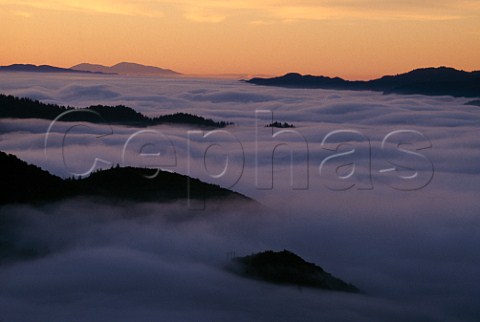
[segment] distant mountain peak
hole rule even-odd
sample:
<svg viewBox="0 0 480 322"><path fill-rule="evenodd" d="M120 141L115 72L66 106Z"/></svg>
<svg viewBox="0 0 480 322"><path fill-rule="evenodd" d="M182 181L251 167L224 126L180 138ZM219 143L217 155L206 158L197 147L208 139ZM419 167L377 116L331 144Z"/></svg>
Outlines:
<svg viewBox="0 0 480 322"><path fill-rule="evenodd" d="M444 95L450 95L456 97L480 97L480 71L467 72L449 67L442 66L440 67L431 67L415 69L406 73L394 75L388 75L377 79L366 81L348 81L337 77L333 78L323 76L301 75L297 73L289 73L279 77L267 78L253 78L247 81L249 83L266 86L273 86L295 88L327 89L340 90L359 90L378 91L388 94L392 93L401 94Z"/></svg>
<svg viewBox="0 0 480 322"><path fill-rule="evenodd" d="M82 71L97 72L107 73L111 74L130 75L145 75L168 76L177 76L181 74L169 69L165 69L153 66L149 66L131 62L121 62L111 66L106 66L98 64L82 63L71 67L72 70Z"/></svg>
<svg viewBox="0 0 480 322"><path fill-rule="evenodd" d="M92 71L82 70L75 70L66 68L62 68L49 65L44 65L22 64L14 64L6 66L0 66L0 72L29 72L52 73L92 73Z"/></svg>
<svg viewBox="0 0 480 322"><path fill-rule="evenodd" d="M116 64L112 66L111 67L111 68L122 67L150 67L157 68L159 67L144 65L138 63L130 62L121 62Z"/></svg>
<svg viewBox="0 0 480 322"><path fill-rule="evenodd" d="M429 67L417 68L405 73L397 74L400 75L421 74L443 75L475 75L476 73L477 77L480 71L473 71L469 72L464 70L458 69L452 67L444 66L440 66L436 67Z"/></svg>
<svg viewBox="0 0 480 322"><path fill-rule="evenodd" d="M285 73L284 77L292 78L301 77L303 76L299 73L295 72L291 72L286 74Z"/></svg>

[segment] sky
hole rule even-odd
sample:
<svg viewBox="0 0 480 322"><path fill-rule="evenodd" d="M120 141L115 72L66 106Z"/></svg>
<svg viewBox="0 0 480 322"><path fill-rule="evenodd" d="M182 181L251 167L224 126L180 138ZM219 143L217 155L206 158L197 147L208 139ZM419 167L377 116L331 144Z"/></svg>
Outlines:
<svg viewBox="0 0 480 322"><path fill-rule="evenodd" d="M322 0L268 1L236 0L229 1L159 0L118 1L108 0L65 1L61 0L0 0L0 65L19 63L45 64L68 67L84 62L112 65L122 61L128 61L172 69L181 73L209 75L216 74L277 75L292 71L319 75L338 76L350 79L368 79L386 74L402 73L419 67L448 66L470 71L480 69L480 2L471 0L428 0L410 1L348 0L340 1Z"/></svg>

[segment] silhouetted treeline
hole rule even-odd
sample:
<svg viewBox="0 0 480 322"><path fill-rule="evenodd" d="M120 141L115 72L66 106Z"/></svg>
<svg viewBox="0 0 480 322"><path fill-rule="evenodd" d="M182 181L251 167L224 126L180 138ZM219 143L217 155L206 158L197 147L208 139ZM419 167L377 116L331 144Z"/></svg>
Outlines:
<svg viewBox="0 0 480 322"><path fill-rule="evenodd" d="M72 110L74 108L60 106L53 104L48 104L42 103L37 100L33 100L28 98L22 98L0 94L0 118L36 118L53 120L58 116L68 110Z"/></svg>
<svg viewBox="0 0 480 322"><path fill-rule="evenodd" d="M173 123L194 124L199 125L207 127L216 127L221 128L234 124L231 122L219 121L219 122L199 116L186 113L180 112L178 113L170 114L152 118L152 122L155 124Z"/></svg>
<svg viewBox="0 0 480 322"><path fill-rule="evenodd" d="M284 250L279 252L267 251L243 257L237 257L233 259L231 264L227 268L237 274L247 277L277 284L292 284L292 285L348 292L359 292L358 288L335 277L318 266L312 263L307 262L297 255L287 250Z"/></svg>
<svg viewBox="0 0 480 322"><path fill-rule="evenodd" d="M0 151L0 181L3 189L0 195L0 207L7 205L4 211L0 211L0 265L10 262L25 259L30 259L47 255L53 251L46 245L31 243L26 243L18 239L18 231L24 229L22 216L10 216L8 205L15 204L41 206L53 202L76 198L87 198L91 200L114 204L121 202L170 202L187 199L216 201L221 200L255 202L245 196L227 189L179 174L163 171L159 171L156 177L150 179L146 176L152 176L158 170L128 167L116 167L95 172L86 178L81 179L77 178L63 179L19 159L15 155L6 154ZM131 213L131 216L141 216L141 213Z"/></svg>
<svg viewBox="0 0 480 322"><path fill-rule="evenodd" d="M21 203L43 203L82 196L109 201L138 201L167 202L189 198L194 199L215 199L232 198L246 201L250 199L240 194L213 184L205 183L199 180L180 174L152 169L128 167L113 167L107 170L96 171L86 178L78 179L73 178L65 179L55 176L36 166L27 163L12 155L0 151L0 164L2 168L0 174L0 181L2 185L2 192L0 196L0 204ZM155 174L154 178L146 178Z"/></svg>
<svg viewBox="0 0 480 322"><path fill-rule="evenodd" d="M77 108L60 106L55 104L47 104L27 98L21 98L9 95L0 94L0 118L32 118L52 120L58 117L60 121L71 122L80 122L103 123L124 125L131 126L149 126L163 124L183 124L209 128L221 128L234 123L222 121L218 122L197 115L182 113L169 114L151 118L140 113L129 107L121 105L115 106L109 106L97 105L84 108Z"/></svg>
<svg viewBox="0 0 480 322"><path fill-rule="evenodd" d="M27 163L17 158L16 156L0 152L0 180L2 187L2 191L0 194L0 204L15 203L23 203L29 201L48 201L60 199L70 195L69 188L67 182L56 176L54 176L38 167Z"/></svg>
<svg viewBox="0 0 480 322"><path fill-rule="evenodd" d="M265 127L285 128L295 128L295 126L286 122L283 123L276 121L269 124L265 125Z"/></svg>

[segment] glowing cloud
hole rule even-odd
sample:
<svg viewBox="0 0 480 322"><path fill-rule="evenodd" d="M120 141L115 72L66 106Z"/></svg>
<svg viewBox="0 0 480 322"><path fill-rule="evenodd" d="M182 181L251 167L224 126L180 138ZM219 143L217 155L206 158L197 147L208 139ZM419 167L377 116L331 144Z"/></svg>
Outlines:
<svg viewBox="0 0 480 322"><path fill-rule="evenodd" d="M138 1L134 2L122 1L100 0L97 1L87 0L82 1L74 0L67 1L63 0L51 0L31 1L1 0L0 4L4 5L8 5L13 7L30 8L59 11L74 11L88 13L117 14L115 15L144 16L154 17L163 15L161 11L155 9L154 6L146 5L150 2Z"/></svg>

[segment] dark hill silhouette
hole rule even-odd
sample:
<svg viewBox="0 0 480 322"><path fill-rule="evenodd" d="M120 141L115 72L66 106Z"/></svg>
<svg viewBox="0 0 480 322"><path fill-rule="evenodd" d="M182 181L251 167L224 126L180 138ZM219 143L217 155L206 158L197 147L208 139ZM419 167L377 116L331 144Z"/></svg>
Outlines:
<svg viewBox="0 0 480 322"><path fill-rule="evenodd" d="M297 255L287 250L280 251L282 252L267 251L243 257L237 257L232 259L232 263L227 268L231 271L245 277L256 279L276 284L290 284L300 286L355 293L360 292L358 288L339 279L326 272L320 267L312 263L307 262Z"/></svg>
<svg viewBox="0 0 480 322"><path fill-rule="evenodd" d="M77 182L80 189L80 194L95 197L106 198L110 200L127 200L138 201L167 202L189 198L196 199L236 199L246 201L251 200L240 194L216 185L205 183L197 179L176 173L165 171L150 170L146 169L130 167L118 167L107 170L97 171L86 178ZM153 173L157 174L152 178L146 178Z"/></svg>
<svg viewBox="0 0 480 322"><path fill-rule="evenodd" d="M72 68L64 68L48 65L20 64L14 64L6 66L0 66L0 72L27 72L50 73L86 73L90 74L129 75L141 75L162 76L169 77L182 75L179 73L169 69L165 69L153 66L148 66L136 63L122 62L109 67L97 64L82 63L71 67Z"/></svg>
<svg viewBox="0 0 480 322"><path fill-rule="evenodd" d="M26 98L21 98L0 94L0 118L33 118L53 120L64 112L71 111L75 113L68 113L61 117L60 121L73 122L85 122L115 124L131 126L148 126L164 124L183 124L197 127L212 128L222 128L234 123L222 121L218 122L195 115L184 113L179 113L171 114L150 118L126 106L105 106L101 105L91 106L84 109L60 106L53 104L47 104Z"/></svg>
<svg viewBox="0 0 480 322"><path fill-rule="evenodd" d="M231 122L219 121L214 121L210 119L206 119L200 116L195 115L181 112L177 112L179 113L169 114L152 118L152 123L155 124L188 124L214 128L222 128L224 127L235 124Z"/></svg>
<svg viewBox="0 0 480 322"><path fill-rule="evenodd" d="M63 198L69 195L68 183L60 178L49 173L34 165L29 164L19 159L15 156L0 152L0 163L1 167L0 176L0 180L3 188L0 194L0 204L47 201L51 201Z"/></svg>
<svg viewBox="0 0 480 322"><path fill-rule="evenodd" d="M115 65L109 67L97 64L82 63L71 67L70 69L80 71L98 72L105 73L112 73L124 75L146 75L169 76L177 76L181 74L172 70L152 66L148 66L140 64L126 62L122 62Z"/></svg>
<svg viewBox="0 0 480 322"><path fill-rule="evenodd" d="M81 71L85 71L101 73L113 73L109 67L103 65L97 64L83 63L70 67L71 70Z"/></svg>
<svg viewBox="0 0 480 322"><path fill-rule="evenodd" d="M286 122L283 123L276 121L273 122L266 125L265 126L265 127L282 128L295 128L295 126Z"/></svg>
<svg viewBox="0 0 480 322"><path fill-rule="evenodd" d="M154 178L150 179L146 176L157 170L131 167L117 167L106 170L98 171L83 179L63 179L53 175L36 166L28 164L14 156L0 151L0 163L2 167L0 174L0 180L4 188L0 196L0 204L25 203L43 203L77 197L81 196L109 201L135 201L168 202L178 200L184 200L188 198L201 200L208 199L232 199L246 201L252 200L236 192L183 175L160 170Z"/></svg>
<svg viewBox="0 0 480 322"><path fill-rule="evenodd" d="M343 86L347 86L348 81L346 81L341 78L333 78L322 76L303 75L296 73L288 73L283 76L270 78L253 78L246 81L246 82L258 85L300 88L342 88Z"/></svg>
<svg viewBox="0 0 480 322"><path fill-rule="evenodd" d="M0 72L4 71L5 72L29 72L52 73L100 73L102 72L75 70L66 68L62 68L48 65L38 65L40 66L29 64L15 64L7 66L0 66Z"/></svg>
<svg viewBox="0 0 480 322"><path fill-rule="evenodd" d="M345 90L363 90L380 91L384 93L436 95L450 95L456 97L480 97L480 71L467 72L445 67L429 68L417 69L406 73L393 76L384 76L378 79L367 81L350 81L339 78L331 78L322 76L302 75L295 73L290 73L280 77L268 78L253 78L245 82L258 85L297 88L311 88Z"/></svg>
<svg viewBox="0 0 480 322"><path fill-rule="evenodd" d="M2 192L0 196L0 211L3 206L15 204L40 206L53 202L81 197L100 202L115 204L119 202L140 202L144 201L157 203L178 201L188 199L217 201L222 200L247 202L257 205L254 201L241 194L179 174L162 171L153 179L148 179L145 175L152 175L153 170L129 167L124 168L118 167L93 173L89 177L82 179L63 179L53 175L36 166L27 163L10 154L6 154L0 151L0 181L2 185ZM25 229L22 216L17 217L10 214L8 206L0 214L0 265L20 260L26 260L48 255L53 251L48 244L43 244L34 240L26 243L21 237Z"/></svg>
<svg viewBox="0 0 480 322"><path fill-rule="evenodd" d="M62 113L72 109L69 107L65 107L52 104L47 104L27 98L22 98L0 94L0 118L35 118L52 120Z"/></svg>
<svg viewBox="0 0 480 322"><path fill-rule="evenodd" d="M474 101L470 101L466 103L465 104L465 105L469 105L480 106L480 100L472 100Z"/></svg>

